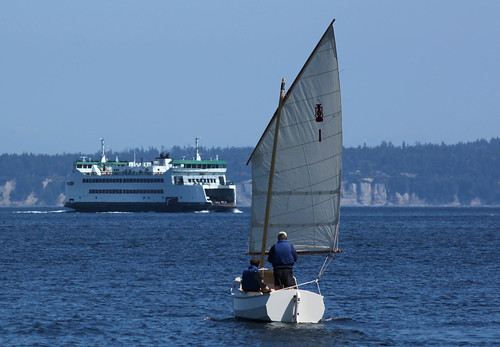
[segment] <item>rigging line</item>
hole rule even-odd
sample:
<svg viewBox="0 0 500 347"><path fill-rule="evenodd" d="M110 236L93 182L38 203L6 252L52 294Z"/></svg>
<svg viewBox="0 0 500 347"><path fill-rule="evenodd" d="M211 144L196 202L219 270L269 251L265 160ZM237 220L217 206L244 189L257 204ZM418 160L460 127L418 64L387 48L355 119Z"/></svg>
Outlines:
<svg viewBox="0 0 500 347"><path fill-rule="evenodd" d="M306 282L301 283L296 285L297 288L298 287L303 286L308 284L318 282L318 280L316 279L314 280L313 280ZM295 286L295 285L293 286L294 288ZM287 288L282 288L285 289Z"/></svg>
<svg viewBox="0 0 500 347"><path fill-rule="evenodd" d="M326 269L329 265L332 260L333 260L334 256L334 254L329 254L326 257L322 267L319 274L318 273L317 281L322 276ZM331 259L326 264L328 257L331 255Z"/></svg>
<svg viewBox="0 0 500 347"><path fill-rule="evenodd" d="M275 291L289 290L287 289L292 288L293 288L302 286L313 283L317 283L318 281L316 278L315 280L307 281L309 282L304 282L299 284L293 285L289 287L282 288Z"/></svg>

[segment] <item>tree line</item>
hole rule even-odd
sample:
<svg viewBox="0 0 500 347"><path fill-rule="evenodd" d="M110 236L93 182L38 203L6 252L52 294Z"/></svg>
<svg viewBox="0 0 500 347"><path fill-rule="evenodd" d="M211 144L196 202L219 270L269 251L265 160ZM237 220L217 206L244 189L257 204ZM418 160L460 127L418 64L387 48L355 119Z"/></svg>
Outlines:
<svg viewBox="0 0 500 347"><path fill-rule="evenodd" d="M470 205L474 199L479 199L482 205L500 205L500 137L494 139L449 145L445 144L421 144L396 146L391 143L383 142L378 146L370 147L366 145L343 150L343 180L355 183L369 178L375 182L384 183L389 194L396 192L401 193L413 193L430 204L439 205L448 204L458 199L462 205ZM90 154L65 154L51 155L29 154L0 154L0 206L19 205L38 205L53 206L59 204L65 190L65 184L71 172L73 162L83 156L100 159L100 152ZM245 164L252 153L253 147L200 147L199 151L203 159L222 159L228 162L227 179L236 183L251 180L251 168ZM149 161L159 156L160 150L151 147L106 152L108 160L114 160L117 155L122 160ZM169 152L171 159L194 158L194 148L174 146L167 150L162 148L161 152Z"/></svg>

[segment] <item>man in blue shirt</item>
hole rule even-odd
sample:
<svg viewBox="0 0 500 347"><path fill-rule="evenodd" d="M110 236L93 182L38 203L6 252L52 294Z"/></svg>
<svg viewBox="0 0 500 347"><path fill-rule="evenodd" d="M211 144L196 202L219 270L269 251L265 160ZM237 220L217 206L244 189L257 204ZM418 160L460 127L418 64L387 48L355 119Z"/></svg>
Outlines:
<svg viewBox="0 0 500 347"><path fill-rule="evenodd" d="M242 279L242 289L245 291L260 291L264 293L270 292L271 290L265 283L260 273L259 269L260 259L256 257L253 257L250 262L250 266L243 272Z"/></svg>
<svg viewBox="0 0 500 347"><path fill-rule="evenodd" d="M278 234L278 242L270 248L268 260L273 266L275 290L295 286L295 280L293 276L293 266L297 259L297 254L294 246L287 241L287 236L286 232L282 231Z"/></svg>

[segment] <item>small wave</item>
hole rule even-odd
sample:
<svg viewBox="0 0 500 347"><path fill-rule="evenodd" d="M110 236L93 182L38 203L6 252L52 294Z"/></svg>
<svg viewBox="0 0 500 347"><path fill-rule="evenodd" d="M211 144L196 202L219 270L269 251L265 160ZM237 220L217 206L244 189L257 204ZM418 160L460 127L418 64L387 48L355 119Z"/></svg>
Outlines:
<svg viewBox="0 0 500 347"><path fill-rule="evenodd" d="M235 317L233 316L229 317L225 317L217 318L215 317L207 316L203 318L202 321L214 321L219 322L234 321L235 319Z"/></svg>
<svg viewBox="0 0 500 347"><path fill-rule="evenodd" d="M195 211L195 213L210 213L210 211L208 210L203 210L199 211Z"/></svg>
<svg viewBox="0 0 500 347"><path fill-rule="evenodd" d="M244 213L244 212L236 208L234 209L233 209L232 213Z"/></svg>
<svg viewBox="0 0 500 347"><path fill-rule="evenodd" d="M353 319L348 317L328 317L321 320L324 322L331 322L335 321L340 322L338 321L342 322L353 321Z"/></svg>

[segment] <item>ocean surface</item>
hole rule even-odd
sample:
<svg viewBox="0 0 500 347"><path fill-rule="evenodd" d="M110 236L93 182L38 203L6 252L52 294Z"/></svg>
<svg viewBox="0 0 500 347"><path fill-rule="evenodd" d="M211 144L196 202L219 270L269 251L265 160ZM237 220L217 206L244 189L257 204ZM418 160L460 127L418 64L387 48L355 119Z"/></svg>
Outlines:
<svg viewBox="0 0 500 347"><path fill-rule="evenodd" d="M234 319L229 291L233 281L247 266L249 259L245 254L251 211L243 208L237 213L101 213L97 214L71 213L55 208L0 208L0 346L145 346L149 345L236 346L240 345L281 346L451 345L487 346L500 344L500 208L342 208L339 246L345 252L337 255L319 282L326 306L324 320L318 324L261 323ZM323 262L324 256L301 256L295 267L295 274L299 282L314 280Z"/></svg>

